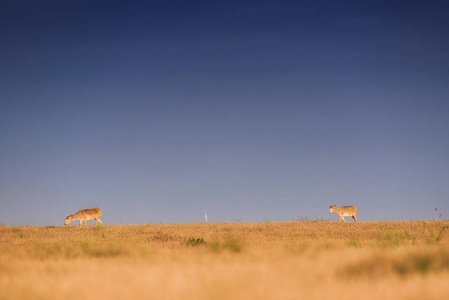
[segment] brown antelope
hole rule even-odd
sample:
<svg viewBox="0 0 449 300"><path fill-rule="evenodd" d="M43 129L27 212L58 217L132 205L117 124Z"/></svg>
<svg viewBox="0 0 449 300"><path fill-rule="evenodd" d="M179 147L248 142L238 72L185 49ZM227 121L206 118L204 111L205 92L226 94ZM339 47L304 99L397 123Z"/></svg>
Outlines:
<svg viewBox="0 0 449 300"><path fill-rule="evenodd" d="M80 225L81 227L84 221L84 225L86 225L88 221L96 219L96 225L98 225L98 223L103 224L101 220L98 218L102 215L102 210L98 208L90 208L88 209L82 209L77 212L73 215L68 215L65 220L64 225L68 225L71 221L78 220L80 221Z"/></svg>
<svg viewBox="0 0 449 300"><path fill-rule="evenodd" d="M340 217L339 221L341 221L343 218L344 223L345 221L344 217L352 217L354 220L354 222L357 222L357 216L356 218L357 209L356 207L352 205L350 206L341 206L337 208L336 205L331 205L329 209L329 213L330 215L333 211L334 212Z"/></svg>

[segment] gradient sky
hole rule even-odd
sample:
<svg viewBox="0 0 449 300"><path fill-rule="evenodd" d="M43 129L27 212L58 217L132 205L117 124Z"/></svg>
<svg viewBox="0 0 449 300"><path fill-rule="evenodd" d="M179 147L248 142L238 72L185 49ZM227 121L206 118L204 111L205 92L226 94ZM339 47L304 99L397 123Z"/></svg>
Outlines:
<svg viewBox="0 0 449 300"><path fill-rule="evenodd" d="M415 219L433 219L435 206L445 219L449 217L449 5L446 1L93 1L34 1L0 0L0 223L7 225L61 225L66 215L82 208L101 207L105 224L152 222L203 222L206 210L210 221L284 221L308 217L338 220L338 216L328 214L329 204L358 206L358 220Z"/></svg>

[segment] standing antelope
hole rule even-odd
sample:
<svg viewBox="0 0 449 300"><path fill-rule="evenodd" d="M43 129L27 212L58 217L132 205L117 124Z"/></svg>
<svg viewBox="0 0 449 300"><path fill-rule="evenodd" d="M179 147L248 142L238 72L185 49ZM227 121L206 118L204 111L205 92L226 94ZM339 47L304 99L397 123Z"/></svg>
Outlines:
<svg viewBox="0 0 449 300"><path fill-rule="evenodd" d="M329 209L329 213L330 215L333 211L334 212L340 217L339 221L341 221L343 218L344 223L345 221L344 217L352 217L354 220L354 222L357 222L357 216L356 218L357 209L356 207L352 205L350 206L341 206L337 208L336 205L331 205Z"/></svg>
<svg viewBox="0 0 449 300"><path fill-rule="evenodd" d="M98 208L90 208L88 209L82 209L77 212L73 215L68 215L65 220L64 225L66 225L70 223L70 222L74 220L78 220L80 221L80 225L81 227L84 221L84 225L86 225L88 221L96 219L96 225L98 225L98 223L103 224L101 220L98 218L102 215L102 210Z"/></svg>

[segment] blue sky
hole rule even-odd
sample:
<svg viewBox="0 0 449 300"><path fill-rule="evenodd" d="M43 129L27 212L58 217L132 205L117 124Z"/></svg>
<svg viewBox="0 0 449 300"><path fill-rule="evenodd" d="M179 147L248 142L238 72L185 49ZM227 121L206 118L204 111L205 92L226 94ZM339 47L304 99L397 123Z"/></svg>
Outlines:
<svg viewBox="0 0 449 300"><path fill-rule="evenodd" d="M359 220L416 219L433 219L435 206L445 219L449 214L449 7L444 1L378 1L367 3L351 1L76 1L0 1L0 223L8 225L61 225L65 216L82 208L100 206L105 224L148 222L186 222L203 221L206 210L210 221L281 221L307 217L337 220L337 216L327 214L329 204L357 205Z"/></svg>

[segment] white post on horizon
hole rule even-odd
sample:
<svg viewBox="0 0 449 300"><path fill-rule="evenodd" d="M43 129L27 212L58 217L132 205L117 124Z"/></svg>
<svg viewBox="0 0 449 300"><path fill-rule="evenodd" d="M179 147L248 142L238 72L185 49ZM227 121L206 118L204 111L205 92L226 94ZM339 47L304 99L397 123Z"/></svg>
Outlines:
<svg viewBox="0 0 449 300"><path fill-rule="evenodd" d="M207 224L208 220L207 213L205 210L205 221Z"/></svg>

